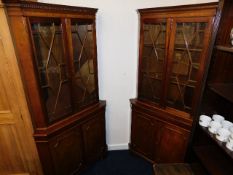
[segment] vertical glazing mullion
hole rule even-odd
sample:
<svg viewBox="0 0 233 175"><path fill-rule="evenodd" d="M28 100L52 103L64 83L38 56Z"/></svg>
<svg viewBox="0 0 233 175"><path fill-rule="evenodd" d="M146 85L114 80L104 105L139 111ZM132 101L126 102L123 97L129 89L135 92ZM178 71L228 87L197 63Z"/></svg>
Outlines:
<svg viewBox="0 0 233 175"><path fill-rule="evenodd" d="M99 88L98 83L98 69L97 54L97 48L96 33L96 20L94 17L92 25L93 39L94 48L92 49L94 49L93 52L94 52L93 55L94 72L95 86L96 89L95 90L97 96L97 100L99 100L99 90L98 86Z"/></svg>
<svg viewBox="0 0 233 175"><path fill-rule="evenodd" d="M70 101L72 109L72 113L73 112L75 111L74 106L74 87L73 89L74 83L73 84L75 73L73 62L74 61L73 54L72 36L71 21L71 19L67 18L63 18L62 21L62 33L63 37L65 58L67 58L63 61L65 61L67 65L67 69L66 70L68 74L69 83L70 95L71 96Z"/></svg>
<svg viewBox="0 0 233 175"><path fill-rule="evenodd" d="M161 94L161 98L160 105L165 108L166 107L167 91L168 91L169 77L171 71L172 65L172 59L174 47L174 43L176 30L176 26L172 18L167 18L166 24L167 22L166 35L166 50L164 63L163 72L163 83L162 87L163 91Z"/></svg>

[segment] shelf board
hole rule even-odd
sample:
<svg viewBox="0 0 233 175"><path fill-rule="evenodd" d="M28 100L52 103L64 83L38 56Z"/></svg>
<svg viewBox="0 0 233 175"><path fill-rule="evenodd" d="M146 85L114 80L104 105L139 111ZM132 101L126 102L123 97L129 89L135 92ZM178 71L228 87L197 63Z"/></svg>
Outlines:
<svg viewBox="0 0 233 175"><path fill-rule="evenodd" d="M227 159L225 155L220 152L216 147L212 146L197 146L199 147L194 147L194 150L197 156L205 167L208 172L212 175L229 175L233 174L233 169L232 162Z"/></svg>
<svg viewBox="0 0 233 175"><path fill-rule="evenodd" d="M226 148L226 143L224 142L222 142L216 139L215 135L209 132L208 129L201 126L200 127L213 141L227 154L233 159L233 151L230 151L230 150Z"/></svg>
<svg viewBox="0 0 233 175"><path fill-rule="evenodd" d="M209 84L209 88L214 92L219 95L231 102L233 103L233 83L216 83L212 84Z"/></svg>
<svg viewBox="0 0 233 175"><path fill-rule="evenodd" d="M223 51L229 52L233 53L233 46L226 46L218 45L217 44L216 49Z"/></svg>
<svg viewBox="0 0 233 175"><path fill-rule="evenodd" d="M184 44L184 46L180 46L174 47L174 50L178 50L187 51L187 49L185 46ZM188 49L189 51L198 52L202 52L203 49L201 48L190 48ZM155 44L155 48L158 49L166 49L164 45L166 44L160 44L160 46L156 45ZM154 47L154 45L151 43L144 43L144 46L147 47Z"/></svg>

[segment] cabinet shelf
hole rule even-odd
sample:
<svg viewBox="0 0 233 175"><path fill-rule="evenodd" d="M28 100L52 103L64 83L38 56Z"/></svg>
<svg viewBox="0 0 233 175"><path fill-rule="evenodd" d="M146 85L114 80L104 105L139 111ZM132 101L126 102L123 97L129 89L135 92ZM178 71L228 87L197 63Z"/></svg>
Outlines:
<svg viewBox="0 0 233 175"><path fill-rule="evenodd" d="M213 175L228 175L233 174L233 167L231 163L229 161L217 148L218 147L210 146L197 146L199 147L194 147L194 151L201 162L205 167L210 174Z"/></svg>
<svg viewBox="0 0 233 175"><path fill-rule="evenodd" d="M229 47L231 46L226 46L218 45L217 44L216 49L223 51L229 52L233 53L233 46Z"/></svg>
<svg viewBox="0 0 233 175"><path fill-rule="evenodd" d="M233 103L233 83L216 83L212 84L209 84L210 91L211 89L212 91L226 99L232 103Z"/></svg>
<svg viewBox="0 0 233 175"><path fill-rule="evenodd" d="M176 46L175 45L174 50L180 50L185 51L188 49L184 46L186 45L182 46ZM202 49L200 48L189 48L189 51L194 52L202 52ZM160 50L167 49L163 46L166 44L163 44L162 47L160 43L159 45L155 45L156 50L157 49L162 49ZM154 45L150 43L144 43L144 47L154 47Z"/></svg>
<svg viewBox="0 0 233 175"><path fill-rule="evenodd" d="M191 80L184 82L186 81L181 82L177 82L176 79L176 77L175 76L171 76L171 80L170 83L174 85L179 85L188 87L193 88L197 87L196 86L197 81L193 80ZM162 75L155 75L157 74L153 75L149 75L145 73L147 73L146 71L142 71L140 72L144 73L143 77L144 75L144 77L159 81L162 81ZM148 72L150 73L152 74L152 72Z"/></svg>
<svg viewBox="0 0 233 175"><path fill-rule="evenodd" d="M208 133L208 129L200 126L201 128L204 132L206 134L218 145L221 149L233 159L233 151L228 150L226 147L226 143L224 142L218 141L215 137L215 135L209 132Z"/></svg>

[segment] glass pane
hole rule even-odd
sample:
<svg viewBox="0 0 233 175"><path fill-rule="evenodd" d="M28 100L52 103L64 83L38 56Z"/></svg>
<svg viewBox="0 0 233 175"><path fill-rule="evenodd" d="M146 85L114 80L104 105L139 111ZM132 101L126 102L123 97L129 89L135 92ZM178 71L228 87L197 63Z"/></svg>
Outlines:
<svg viewBox="0 0 233 175"><path fill-rule="evenodd" d="M55 19L47 20L40 19L40 20L31 19L31 26L33 37L36 55L36 62L40 86L42 94L42 98L44 101L46 109L49 122L51 122L67 115L72 111L70 100L70 96L69 81L67 77L67 66L64 60L63 42L61 25L60 21Z"/></svg>
<svg viewBox="0 0 233 175"><path fill-rule="evenodd" d="M156 102L159 102L161 94L161 90L163 75L163 67L165 56L165 52L166 30L166 23L157 23L153 24L144 24L143 28L144 32L144 38L141 68L141 79L139 93L139 98L141 98Z"/></svg>
<svg viewBox="0 0 233 175"><path fill-rule="evenodd" d="M202 52L204 47L203 42L204 44L204 38L205 30L207 26L207 23L194 22L192 23L177 23L177 27L175 39L173 59L171 76L169 81L169 85L167 101L167 105L183 111L190 112L192 108L192 101L196 85L197 85L197 74L199 70Z"/></svg>
<svg viewBox="0 0 233 175"><path fill-rule="evenodd" d="M76 111L83 107L96 101L97 101L97 89L95 81L95 72L94 68L95 52L95 48L93 34L93 27L94 27L92 22L78 22L72 21L72 32L73 54L73 58L74 58L73 62L75 71L74 80L73 86L74 90L73 98L75 107L74 107Z"/></svg>

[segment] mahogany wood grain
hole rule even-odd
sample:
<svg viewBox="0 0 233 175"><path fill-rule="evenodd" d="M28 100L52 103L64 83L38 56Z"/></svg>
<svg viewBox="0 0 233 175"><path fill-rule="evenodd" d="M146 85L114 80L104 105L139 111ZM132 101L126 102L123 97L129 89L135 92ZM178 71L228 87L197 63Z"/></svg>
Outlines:
<svg viewBox="0 0 233 175"><path fill-rule="evenodd" d="M225 116L225 120L233 121L232 115L233 113L232 106L233 108L232 89L233 77L232 66L233 62L232 61L233 55L231 51L230 40L230 31L233 26L232 18L233 2L230 0L220 0L219 5L217 16L217 20L215 21L213 39L212 45L215 47L209 61L210 63L208 67L209 72L207 78L205 89L203 87L203 96L202 101L200 105L200 109L199 114L205 114L211 116L216 113ZM195 132L194 131L193 148L194 153L193 155L194 161L199 162L210 174L215 175L220 174L224 174L228 175L233 173L232 165L233 165L232 151L231 151L226 148L226 143L221 142L217 140L215 135L208 132L208 129L197 126ZM199 123L196 121L196 125Z"/></svg>
<svg viewBox="0 0 233 175"><path fill-rule="evenodd" d="M201 146L199 147L195 147L194 150L201 162L207 170L211 175L229 175L233 173L233 169L232 164L229 158L225 156L224 155L224 154L214 146Z"/></svg>
<svg viewBox="0 0 233 175"><path fill-rule="evenodd" d="M144 115L135 111L132 111L132 127L131 132L132 130L131 138L131 142L130 147L135 151L143 155L149 159L152 160L154 159L154 150L157 143L156 142L157 136L156 138L156 134L160 133L158 131L159 125L160 123L152 118L152 117L148 115ZM146 133L146 137L144 136Z"/></svg>
<svg viewBox="0 0 233 175"><path fill-rule="evenodd" d="M170 115L164 110L160 110L158 107L158 111L150 108L148 104L144 104L139 101L135 100L131 100L132 108L132 115L131 138L130 149L134 152L152 162L160 163L179 162L183 162L185 155L185 151L187 147L188 140L192 123L190 119L186 118L180 118L178 121L179 116ZM154 108L153 106L150 107Z"/></svg>
<svg viewBox="0 0 233 175"><path fill-rule="evenodd" d="M84 150L85 163L88 164L92 163L99 159L103 158L103 157L105 154L106 150L105 131L105 120L103 111L99 112L101 113L98 113L93 117L83 123L82 127Z"/></svg>
<svg viewBox="0 0 233 175"><path fill-rule="evenodd" d="M30 109L34 127L34 137L44 173L47 175L79 173L81 169L100 158L104 155L107 149L106 145L105 122L105 111L106 101L99 101L98 88L97 55L95 23L95 16L97 9L92 8L67 6L14 0L10 1L5 0L5 5L9 16L9 20L13 37L18 55L18 60L27 97L27 102ZM75 69L74 51L79 51L78 48L82 48L77 59L79 67ZM91 36L89 43L93 45L87 50L85 41L89 32ZM80 29L76 31L77 37L73 39L73 21ZM87 58L83 53L84 48L94 58ZM93 83L88 84L91 75ZM93 71L85 70L90 67L90 63ZM90 30L88 25L93 26ZM87 132L86 128L91 128ZM74 45L75 39L78 40Z"/></svg>
<svg viewBox="0 0 233 175"><path fill-rule="evenodd" d="M180 6L138 9L140 20L140 32L138 78L138 98L131 100L132 110L132 120L130 149L150 161L155 162L184 162L187 149L189 145L193 122L196 121L204 84L204 79L207 73L206 69L209 63L209 55L212 50L213 46L209 47L211 43L215 17L217 13L218 3L209 3L205 4L201 4ZM182 57L183 61L189 60L187 64L193 69L186 71L187 68L182 68L182 64L178 56ZM196 37L198 35L197 39L198 45L193 44L190 40ZM151 53L145 47L151 47ZM160 52L157 50L164 50L164 55ZM198 30L196 33L192 33L193 30ZM161 35L166 36L158 39ZM188 56L184 56L187 51ZM193 63L197 64L196 68ZM173 82L174 77L177 79Z"/></svg>

